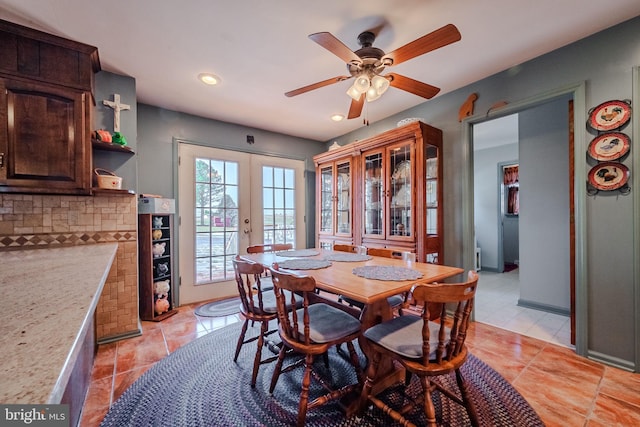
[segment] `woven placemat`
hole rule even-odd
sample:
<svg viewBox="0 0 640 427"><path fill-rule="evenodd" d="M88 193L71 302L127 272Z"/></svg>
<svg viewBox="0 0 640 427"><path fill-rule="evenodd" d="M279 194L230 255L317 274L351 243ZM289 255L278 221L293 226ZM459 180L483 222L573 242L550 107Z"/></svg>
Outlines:
<svg viewBox="0 0 640 427"><path fill-rule="evenodd" d="M334 252L325 256L324 259L329 261L346 262L357 262L371 260L372 258L370 255L353 253L343 252Z"/></svg>
<svg viewBox="0 0 640 427"><path fill-rule="evenodd" d="M312 259L290 259L278 263L279 268L287 269L300 270L319 269L326 268L332 265L331 261Z"/></svg>
<svg viewBox="0 0 640 427"><path fill-rule="evenodd" d="M419 271L403 267L387 266L363 266L354 268L352 271L355 275L369 279L392 281L417 280L423 276Z"/></svg>
<svg viewBox="0 0 640 427"><path fill-rule="evenodd" d="M318 255L321 253L316 250L312 249L301 249L299 250L292 250L276 252L275 254L278 256L283 257L308 257Z"/></svg>

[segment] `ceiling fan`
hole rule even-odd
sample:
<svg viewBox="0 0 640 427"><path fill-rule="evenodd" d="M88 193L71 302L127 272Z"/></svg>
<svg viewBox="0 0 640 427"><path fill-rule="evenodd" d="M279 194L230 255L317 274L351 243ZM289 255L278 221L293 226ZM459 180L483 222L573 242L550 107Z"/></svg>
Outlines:
<svg viewBox="0 0 640 427"><path fill-rule="evenodd" d="M358 43L362 47L354 52L329 32L320 32L309 35L310 39L331 52L346 62L349 75L338 76L293 90L285 93L288 98L323 87L350 79L355 77L355 82L346 93L352 98L348 119L360 117L365 100L372 101L379 98L389 86L403 90L428 99L434 97L441 89L395 73L381 74L387 67L396 65L429 52L461 40L461 35L456 26L452 24L448 24L405 45L387 54L379 48L373 47L375 36L374 32L366 31L358 35Z"/></svg>

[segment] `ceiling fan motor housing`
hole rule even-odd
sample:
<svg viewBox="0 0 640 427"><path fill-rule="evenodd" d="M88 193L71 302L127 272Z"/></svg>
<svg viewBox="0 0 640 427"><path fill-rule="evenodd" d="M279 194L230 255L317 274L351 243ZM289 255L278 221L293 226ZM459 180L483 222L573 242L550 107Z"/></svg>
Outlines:
<svg viewBox="0 0 640 427"><path fill-rule="evenodd" d="M350 74L353 76L360 74L364 72L370 77L380 74L386 66L381 59L386 53L382 50L372 46L376 36L371 32L367 31L362 33L358 37L358 41L361 46L361 48L354 52L362 60L360 63L352 62L347 64L347 68Z"/></svg>

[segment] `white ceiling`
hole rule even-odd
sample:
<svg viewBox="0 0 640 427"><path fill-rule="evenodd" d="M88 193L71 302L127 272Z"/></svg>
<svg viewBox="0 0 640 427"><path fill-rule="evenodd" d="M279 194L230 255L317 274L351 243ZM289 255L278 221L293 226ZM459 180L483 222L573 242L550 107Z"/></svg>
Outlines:
<svg viewBox="0 0 640 427"><path fill-rule="evenodd" d="M509 115L493 119L473 125L473 150L480 150L519 142L518 118L518 114Z"/></svg>
<svg viewBox="0 0 640 427"><path fill-rule="evenodd" d="M200 116L322 141L350 132L362 125L362 118L334 123L329 118L331 114L348 112L350 98L344 93L352 81L342 82L291 98L284 97L285 92L329 78L347 74L344 62L309 39L309 34L328 30L352 50L358 50L357 35L366 29L379 33L374 45L388 52L449 23L455 24L462 35L461 41L386 69L441 88L441 95L639 15L640 0L587 1L583 0L542 0L530 1L496 0L471 1L461 0L325 0L321 1L283 0L274 1L256 0L217 1L213 0L99 0L0 0L0 18L15 22L98 47L103 70L136 78L137 101ZM363 112L372 123L424 102L423 98L391 87L380 99L365 106ZM204 71L216 73L223 81L218 87L206 87L195 78Z"/></svg>

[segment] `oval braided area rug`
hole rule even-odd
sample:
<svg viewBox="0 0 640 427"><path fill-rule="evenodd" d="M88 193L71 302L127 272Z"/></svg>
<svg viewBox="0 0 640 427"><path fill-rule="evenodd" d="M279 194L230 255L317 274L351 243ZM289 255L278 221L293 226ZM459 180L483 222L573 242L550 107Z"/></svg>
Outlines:
<svg viewBox="0 0 640 427"><path fill-rule="evenodd" d="M232 298L228 299L206 303L197 307L195 310L195 314L199 316L208 317L222 317L237 313L240 311L241 302L239 298Z"/></svg>
<svg viewBox="0 0 640 427"><path fill-rule="evenodd" d="M112 406L101 425L105 427L140 426L266 426L271 427L295 425L302 373L301 367L281 375L273 395L269 395L268 390L274 363L261 365L255 390L250 388L250 382L256 342L243 345L237 364L232 361L241 322L211 333L184 346L157 363L142 375ZM527 427L544 425L535 412L520 394L499 374L471 354L462 370L465 377L482 426ZM392 420L374 407L367 409L363 415L346 419L335 402L308 411L306 426L394 426ZM329 375L339 385L356 382L356 375L346 356L332 348L330 352L330 373L320 357L316 369L325 377ZM465 426L471 424L464 409L435 391L434 399L439 425L450 426ZM398 386L386 391L378 397L397 406L403 400ZM416 425L426 425L424 417L418 410L407 416ZM406 392L417 397L420 386L415 376ZM319 395L320 385L313 379L309 399ZM443 384L455 387L455 375L437 380ZM260 326L256 325L246 332L256 334ZM263 358L273 355L265 346Z"/></svg>

